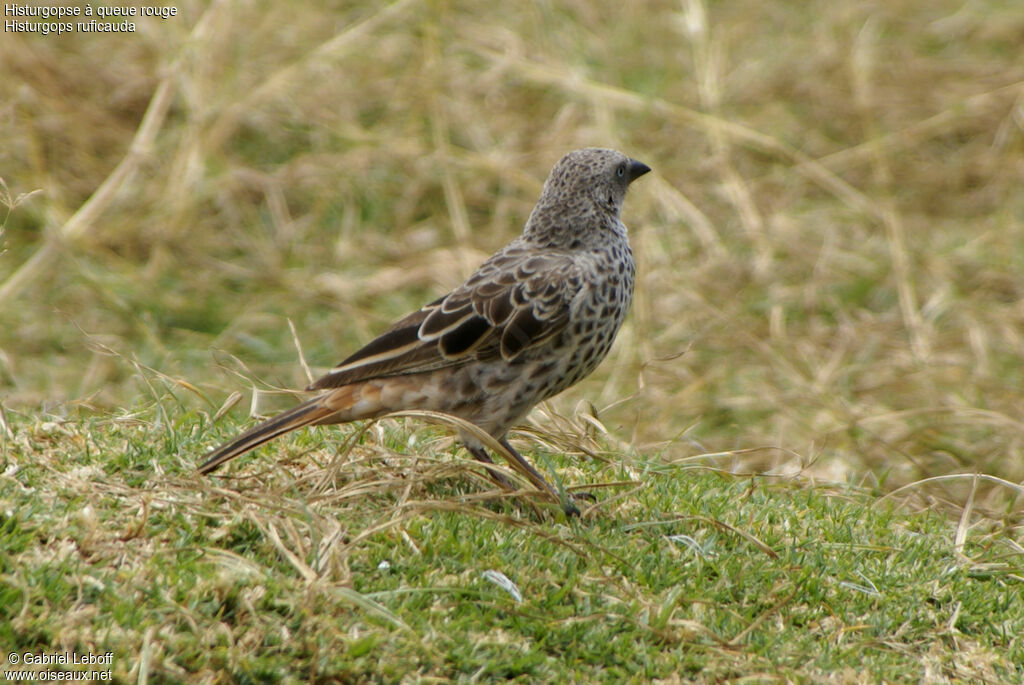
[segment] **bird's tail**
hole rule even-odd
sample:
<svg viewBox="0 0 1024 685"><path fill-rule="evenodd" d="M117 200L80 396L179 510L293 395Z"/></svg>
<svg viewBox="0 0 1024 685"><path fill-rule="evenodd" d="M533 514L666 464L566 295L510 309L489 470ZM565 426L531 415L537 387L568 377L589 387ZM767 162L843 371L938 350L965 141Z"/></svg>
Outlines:
<svg viewBox="0 0 1024 685"><path fill-rule="evenodd" d="M324 395L312 399L292 409L277 415L261 423L211 452L204 463L197 468L199 474L208 474L224 463L253 449L281 435L299 428L315 424L337 413L337 409L328 406Z"/></svg>

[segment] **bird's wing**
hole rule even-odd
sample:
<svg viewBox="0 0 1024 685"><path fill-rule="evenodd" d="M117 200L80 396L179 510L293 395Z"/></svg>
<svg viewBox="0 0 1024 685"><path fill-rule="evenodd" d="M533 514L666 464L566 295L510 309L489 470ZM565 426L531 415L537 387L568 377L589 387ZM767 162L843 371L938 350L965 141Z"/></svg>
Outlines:
<svg viewBox="0 0 1024 685"><path fill-rule="evenodd" d="M564 329L569 318L571 302L584 285L580 268L568 255L553 251L540 254L531 249L512 247L494 255L463 284L447 295L400 319L391 328L345 360L310 386L309 390L333 388L378 377L418 373L477 360L502 358L510 362L530 348L551 339Z"/></svg>

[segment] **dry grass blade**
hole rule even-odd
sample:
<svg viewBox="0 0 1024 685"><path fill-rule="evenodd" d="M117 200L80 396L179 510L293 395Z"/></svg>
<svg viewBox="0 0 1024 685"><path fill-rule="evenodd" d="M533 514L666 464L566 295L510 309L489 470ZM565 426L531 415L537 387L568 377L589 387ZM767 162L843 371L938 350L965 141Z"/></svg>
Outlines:
<svg viewBox="0 0 1024 685"><path fill-rule="evenodd" d="M114 170L86 202L24 263L0 285L0 302L14 302L18 294L34 280L41 276L59 254L65 243L77 239L90 228L145 157L166 115L173 96L174 78L169 74L158 86L136 135L129 147L128 152Z"/></svg>
<svg viewBox="0 0 1024 685"><path fill-rule="evenodd" d="M274 524L260 517L250 515L250 520L255 525L260 528L278 551L300 574L306 582L311 583L318 579L318 574L283 543Z"/></svg>
<svg viewBox="0 0 1024 685"><path fill-rule="evenodd" d="M779 554L766 544L753 535L747 532L725 523L717 519L699 516L685 517L690 520L702 521L727 532L735 534L741 537L748 542L773 559L779 559Z"/></svg>
<svg viewBox="0 0 1024 685"><path fill-rule="evenodd" d="M971 520L974 508L975 495L977 491L977 486L978 480L976 476L972 481L968 498L961 514L954 539L954 552L962 559L967 559L964 550L971 524Z"/></svg>
<svg viewBox="0 0 1024 685"><path fill-rule="evenodd" d="M1024 486L989 474L966 473L948 474L924 478L902 486L886 494L875 502L876 506L887 500L899 498L901 494L911 490L920 488L931 483L937 483L968 480L975 484L979 481L989 482L1012 491L1019 497L1024 496Z"/></svg>
<svg viewBox="0 0 1024 685"><path fill-rule="evenodd" d="M149 676L151 668L151 664L154 638L157 628L156 626L150 626L146 630L143 636L143 646L137 664L137 681L138 685L146 685L149 681Z"/></svg>
<svg viewBox="0 0 1024 685"><path fill-rule="evenodd" d="M89 198L60 228L53 232L36 252L0 285L0 303L16 301L17 294L45 271L67 243L78 239L89 230L147 156L165 120L175 92L178 64L176 60L161 80L151 98L145 113L125 155L110 174ZM215 2L210 6L197 23L192 32L193 37L203 32L207 23L220 3Z"/></svg>
<svg viewBox="0 0 1024 685"><path fill-rule="evenodd" d="M295 63L275 71L260 84L250 90L244 98L234 103L219 116L210 129L207 144L215 148L221 147L226 139L235 133L244 116L264 99L281 97L297 84L304 82L304 77L314 67L327 60L337 59L347 51L352 49L386 22L398 16L417 0L397 0L389 5L378 10L370 17L346 29L309 52L307 56Z"/></svg>
<svg viewBox="0 0 1024 685"><path fill-rule="evenodd" d="M649 97L624 89L601 83L552 67L521 58L514 59L481 47L480 54L501 64L510 63L514 71L530 79L591 97L634 111L651 110L710 132L725 134L732 140L754 149L783 157L793 163L795 169L855 209L878 220L883 220L884 216L874 201L861 191L839 177L819 162L778 139L740 124L707 114L653 97Z"/></svg>
<svg viewBox="0 0 1024 685"><path fill-rule="evenodd" d="M747 637L772 616L776 614L779 610L794 600L800 591L800 587L794 587L787 595L776 602L770 607L759 615L756 619L734 637L726 643L730 647L737 647L743 644Z"/></svg>
<svg viewBox="0 0 1024 685"><path fill-rule="evenodd" d="M299 359L302 368L306 376L309 385L313 384L315 377L306 360L300 339L293 323L290 317L287 322Z"/></svg>
<svg viewBox="0 0 1024 685"><path fill-rule="evenodd" d="M0 404L0 430L3 437L9 440L15 438L9 424L7 418L6 410L1 402Z"/></svg>
<svg viewBox="0 0 1024 685"><path fill-rule="evenodd" d="M342 598L367 612L368 613L382 618L399 628L416 636L416 631L398 616L379 603L352 589L345 587L337 586L331 588L331 592L337 596Z"/></svg>
<svg viewBox="0 0 1024 685"><path fill-rule="evenodd" d="M455 429L469 435L478 440L489 450L500 455L508 461L509 465L534 486L538 490L550 495L555 493L550 493L545 483L536 481L532 473L522 468L517 460L513 458L497 440L477 426L461 418L439 412L423 410L409 410L385 415L389 417L398 417L402 416L423 418Z"/></svg>
<svg viewBox="0 0 1024 685"><path fill-rule="evenodd" d="M1024 82L1017 81L1004 86L973 95L947 109L899 130L885 133L854 146L820 157L816 161L837 172L859 165L869 163L880 154L894 155L922 145L932 139L946 135L959 128L972 126L979 114L1005 106L1005 100L1020 96L1024 88Z"/></svg>

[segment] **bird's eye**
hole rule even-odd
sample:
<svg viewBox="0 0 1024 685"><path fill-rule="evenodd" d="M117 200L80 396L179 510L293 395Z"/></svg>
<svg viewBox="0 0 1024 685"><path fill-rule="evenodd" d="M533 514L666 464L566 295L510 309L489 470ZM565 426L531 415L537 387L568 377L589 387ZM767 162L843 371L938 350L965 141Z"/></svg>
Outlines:
<svg viewBox="0 0 1024 685"><path fill-rule="evenodd" d="M617 176L622 179L625 175L625 166L624 164L620 164L617 170Z"/></svg>

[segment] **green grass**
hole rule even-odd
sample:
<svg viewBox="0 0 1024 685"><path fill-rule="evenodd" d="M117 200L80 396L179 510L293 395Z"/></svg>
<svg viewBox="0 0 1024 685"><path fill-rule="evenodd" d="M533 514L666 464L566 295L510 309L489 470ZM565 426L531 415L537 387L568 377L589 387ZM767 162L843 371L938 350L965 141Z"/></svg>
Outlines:
<svg viewBox="0 0 1024 685"><path fill-rule="evenodd" d="M151 410L133 418L43 423L17 419L6 450L18 469L0 481L4 559L0 581L0 643L18 652L114 652L114 673L132 680L141 666L160 679L194 681L221 675L233 681L339 681L400 678L602 682L640 682L677 677L710 681L755 675L778 680L884 681L949 680L1007 682L1024 677L1024 567L1019 549L994 528L972 529L960 543L955 522L936 512L909 513L854 486L812 486L801 480L736 477L703 464L668 465L656 457L615 453L615 460L550 458L579 484L619 481L582 520L566 520L555 507L527 516L490 487L478 467L467 467L436 441L443 431L421 431L426 440L415 453L381 444L408 436L393 419L362 434L357 446L340 457L307 435L273 451L284 461L272 463L264 453L223 477L197 483L168 452L187 453L214 437L189 430L203 418L190 415L168 430ZM515 584L522 601L486 577L497 570ZM324 487L316 461L333 475ZM349 436L330 432L329 446Z"/></svg>
<svg viewBox="0 0 1024 685"><path fill-rule="evenodd" d="M0 54L0 530L0 649L115 653L114 673L123 681L496 680L942 682L1021 681L1023 514L1024 197L1021 193L1024 20L1016 0L836 3L568 2L500 5L465 2L212 3L185 1L173 20L140 19L136 34L4 35ZM480 261L519 232L550 166L567 150L588 145L614 146L651 165L624 208L639 269L636 302L612 353L594 375L532 415L517 443L550 477L597 495L597 505L576 522L529 494L505 496L451 442L449 431L406 417L358 427L307 432L276 442L211 480L193 474L204 452L260 415L288 405L308 378L342 359L398 317L460 282ZM482 574L500 570L519 587L521 603Z"/></svg>

